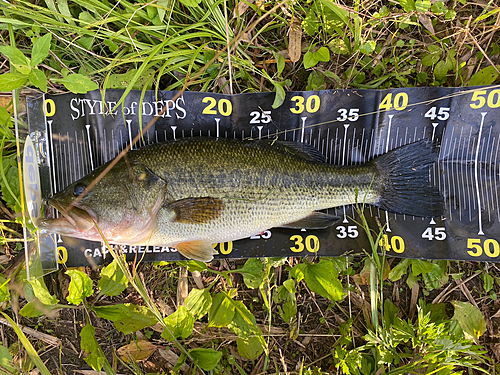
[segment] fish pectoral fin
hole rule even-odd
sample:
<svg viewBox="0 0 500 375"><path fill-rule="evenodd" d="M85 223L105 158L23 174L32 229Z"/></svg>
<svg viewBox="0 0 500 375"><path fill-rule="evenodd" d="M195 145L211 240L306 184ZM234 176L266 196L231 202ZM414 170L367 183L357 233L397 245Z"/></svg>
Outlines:
<svg viewBox="0 0 500 375"><path fill-rule="evenodd" d="M210 262L213 258L214 250L212 245L213 244L207 241L200 240L196 241L188 241L177 244L175 247L181 255L189 259L205 262Z"/></svg>
<svg viewBox="0 0 500 375"><path fill-rule="evenodd" d="M164 207L171 210L175 213L173 221L191 224L200 224L207 223L219 217L225 208L224 204L220 198L206 197L194 197L192 198L186 198L165 204Z"/></svg>
<svg viewBox="0 0 500 375"><path fill-rule="evenodd" d="M282 228L293 229L325 229L335 224L340 218L340 217L319 212L313 212L312 214L304 218L297 221L285 224L281 226Z"/></svg>

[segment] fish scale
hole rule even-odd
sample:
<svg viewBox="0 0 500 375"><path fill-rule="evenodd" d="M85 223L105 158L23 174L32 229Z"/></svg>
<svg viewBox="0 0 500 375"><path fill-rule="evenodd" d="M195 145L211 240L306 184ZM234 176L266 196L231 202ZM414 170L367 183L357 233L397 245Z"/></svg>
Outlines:
<svg viewBox="0 0 500 375"><path fill-rule="evenodd" d="M111 243L176 247L185 257L205 261L212 260L212 243L231 241L260 233L272 227L288 226L310 228L321 228L336 222L332 216L315 212L323 209L361 202L372 204L391 211L419 216L433 216L442 213L441 197L436 188L429 184L429 167L437 157L426 142L419 142L396 149L363 165L343 167L324 163L319 152L310 146L288 142L274 141L246 141L210 138L190 138L151 145L128 153L89 193L73 205L78 208L57 219L45 219L40 225L49 230L62 232L68 227L68 220L90 222L86 214L93 219ZM76 186L86 185L107 166L105 165L57 194L49 202L58 208L70 205L75 200ZM74 231L66 235L96 240L96 232L80 233Z"/></svg>

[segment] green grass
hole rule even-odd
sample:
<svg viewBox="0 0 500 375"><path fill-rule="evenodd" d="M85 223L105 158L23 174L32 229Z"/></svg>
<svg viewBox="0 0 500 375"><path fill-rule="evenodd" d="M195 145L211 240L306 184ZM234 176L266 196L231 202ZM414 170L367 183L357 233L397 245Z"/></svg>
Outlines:
<svg viewBox="0 0 500 375"><path fill-rule="evenodd" d="M4 263L0 286L0 307L8 317L17 319L14 331L5 330L0 348L0 371L19 374L35 366L43 373L68 372L84 366L78 350L84 348L87 365L111 373L163 373L183 371L185 365L213 374L286 373L304 374L337 373L368 374L425 373L444 374L460 371L498 373L498 350L494 344L499 322L497 318L500 272L496 265L462 262L388 259L383 255L383 233L368 232L372 241L366 257L313 260L281 259L251 259L244 263L224 262L208 267L195 261L180 263L203 283L201 290L177 276L179 264L127 264L114 253L115 263L101 270L63 271L27 283L22 269L15 273ZM497 82L500 47L497 22L499 9L493 2L479 3L463 0L444 3L421 0L331 2L326 0L269 2L243 2L203 0L159 0L147 3L88 0L84 3L69 0L13 1L0 9L0 88L6 91L29 86L48 93L116 88L131 89L184 90L231 93L276 91L278 104L284 90L487 85ZM20 195L11 105L0 107L1 160L0 187L3 199L1 243L6 255L23 254L20 231L12 214L20 211ZM16 327L31 326L66 340L58 361L48 360L53 354L41 338L26 338ZM152 355L138 344L132 362L119 355L118 349L145 339L154 345ZM177 306L177 288L188 292L184 307ZM333 274L336 281L325 289L318 280ZM292 25L300 25L301 39L290 39ZM168 362L158 352L164 351L174 355ZM301 59L294 62L289 58L298 51ZM456 280L468 280L456 290ZM27 131L26 124L20 123L22 133ZM76 356L67 342L75 346Z"/></svg>

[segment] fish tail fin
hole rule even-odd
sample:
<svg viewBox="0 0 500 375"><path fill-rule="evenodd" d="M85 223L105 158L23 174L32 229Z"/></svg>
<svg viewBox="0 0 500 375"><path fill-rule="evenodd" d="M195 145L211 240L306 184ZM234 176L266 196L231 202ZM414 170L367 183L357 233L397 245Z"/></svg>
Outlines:
<svg viewBox="0 0 500 375"><path fill-rule="evenodd" d="M379 191L380 197L376 205L381 208L391 212L422 217L436 217L443 214L443 198L437 187L432 185L430 180L431 166L437 159L437 152L430 141L419 141L414 143L400 147L378 157L373 161L379 171L381 179Z"/></svg>

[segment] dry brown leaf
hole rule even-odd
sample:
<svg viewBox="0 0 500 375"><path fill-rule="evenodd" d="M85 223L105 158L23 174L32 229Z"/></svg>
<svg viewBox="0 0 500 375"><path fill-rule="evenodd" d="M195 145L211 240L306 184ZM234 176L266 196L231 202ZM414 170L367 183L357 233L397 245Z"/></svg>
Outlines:
<svg viewBox="0 0 500 375"><path fill-rule="evenodd" d="M167 348L159 348L158 350L158 354L167 361L173 366L175 366L179 360L179 356ZM181 371L186 373L189 369L189 365L188 367L185 363L180 367Z"/></svg>
<svg viewBox="0 0 500 375"><path fill-rule="evenodd" d="M135 361L142 361L147 359L154 353L157 348L157 346L146 340L139 340L121 347L117 351L118 355L127 363Z"/></svg>
<svg viewBox="0 0 500 375"><path fill-rule="evenodd" d="M370 283L370 262L366 261L364 266L360 273L353 276L353 280L359 285L369 285ZM384 280L386 280L391 270L390 264L386 261L384 262L383 279Z"/></svg>
<svg viewBox="0 0 500 375"><path fill-rule="evenodd" d="M233 13L233 17L236 18L240 17L249 7L249 5L253 3L255 1L253 0L241 0L243 1L239 1L237 8L236 6Z"/></svg>
<svg viewBox="0 0 500 375"><path fill-rule="evenodd" d="M435 31L432 24L430 17L424 14L420 14L419 16L419 20L426 29L433 35L435 34Z"/></svg>
<svg viewBox="0 0 500 375"><path fill-rule="evenodd" d="M295 63L300 60L301 55L302 31L300 21L294 20L290 26L289 35L289 40L288 53L291 61Z"/></svg>
<svg viewBox="0 0 500 375"><path fill-rule="evenodd" d="M188 274L187 267L180 267L179 272L179 277L177 289L177 305L179 306L184 305L185 300L187 297L189 292L188 287Z"/></svg>
<svg viewBox="0 0 500 375"><path fill-rule="evenodd" d="M492 347L491 347L494 354L498 361L500 361L500 343L495 343L497 344L492 345Z"/></svg>

